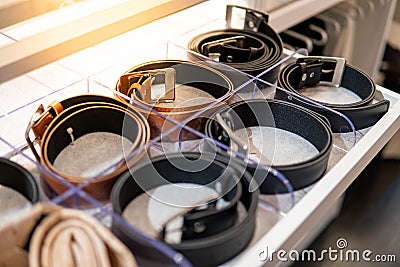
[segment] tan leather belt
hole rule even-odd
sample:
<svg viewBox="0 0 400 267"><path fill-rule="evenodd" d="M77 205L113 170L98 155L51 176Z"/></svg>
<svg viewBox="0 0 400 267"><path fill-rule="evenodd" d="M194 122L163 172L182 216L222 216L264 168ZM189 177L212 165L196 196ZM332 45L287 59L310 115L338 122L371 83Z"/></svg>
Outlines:
<svg viewBox="0 0 400 267"><path fill-rule="evenodd" d="M68 175L60 171L53 165L56 158L64 148L71 144L71 137L69 134L69 129L73 129L73 134L75 139L87 134L97 132L107 132L117 134L123 136L132 142L131 152L140 148L139 153L127 160L121 160L113 171L95 178L83 189L95 198L101 201L108 200L111 189L117 177L126 170L140 158L147 151L143 148L148 141L150 135L148 123L141 114L125 104L115 99L98 95L82 95L66 99L60 102L49 106L46 110L41 106L33 116L27 128L25 137L31 149L38 161L48 170L54 172L41 171L42 177L44 181L43 186L46 193L51 197L61 194L69 189L67 185L52 173L57 174L71 184L76 185L85 182L90 178L79 177ZM31 129L40 145L40 157L34 146L34 141L31 140L30 134Z"/></svg>
<svg viewBox="0 0 400 267"><path fill-rule="evenodd" d="M81 211L70 209L65 209L60 207L47 204L36 204L29 213L24 216L17 221L4 226L0 231L1 238L0 243L0 266L9 267L23 267L28 266L32 267L71 266L127 267L137 266L136 261L130 250L103 225L95 219Z"/></svg>
<svg viewBox="0 0 400 267"><path fill-rule="evenodd" d="M125 74L120 77L115 89L119 92L135 100L130 103L141 109L147 118L151 128L151 134L152 138L159 136L161 132L165 132L177 125L150 111L156 111L177 121L182 122L200 110L204 110L203 116L207 116L224 103L229 102L232 96L228 94L233 90L233 84L224 74L206 65L200 63L177 60L161 60L155 61L147 62L129 69ZM189 86L205 92L215 98L208 101L197 104L194 101L192 105L170 107L161 103L174 103L175 97L181 89L182 85ZM197 118L185 124L199 131L204 131L205 120L201 118ZM163 95L155 99L152 98L152 90L155 85L162 85L165 87ZM182 131L182 139L185 140L196 138L186 131ZM172 133L168 136L170 140L175 141L178 139L179 130ZM212 108L208 109L205 108L215 101L222 101ZM115 94L116 98L126 102L129 102L119 95Z"/></svg>

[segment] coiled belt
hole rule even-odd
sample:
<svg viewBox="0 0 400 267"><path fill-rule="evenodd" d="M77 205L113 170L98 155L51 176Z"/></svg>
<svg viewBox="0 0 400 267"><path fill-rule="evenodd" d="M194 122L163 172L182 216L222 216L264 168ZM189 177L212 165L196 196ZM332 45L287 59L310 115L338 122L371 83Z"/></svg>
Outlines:
<svg viewBox="0 0 400 267"><path fill-rule="evenodd" d="M188 49L224 63L236 69L244 72L252 76L256 76L274 65L282 58L283 45L280 37L268 24L268 15L252 9L229 5L227 7L227 17L228 29L212 31L198 35L191 39L188 44ZM237 9L245 11L244 29L235 29L231 28L233 18L232 14ZM280 67L278 66L261 76L260 78L273 84L276 82Z"/></svg>
<svg viewBox="0 0 400 267"><path fill-rule="evenodd" d="M107 132L116 134L125 137L132 142L131 152L145 145L149 138L149 127L145 119L141 114L119 101L108 97L97 95L82 95L66 99L60 102L52 104L45 110L42 105L37 110L27 128L25 137L31 149L38 161L46 168L60 176L73 185L81 184L89 179L65 174L53 166L55 160L62 150L71 144L71 129L75 140L89 133L100 132ZM114 170L95 179L84 190L97 199L103 201L109 199L109 194L116 179L120 174L127 170L128 166L136 162L145 151L144 149L137 156L133 157L128 162L124 161L118 164ZM64 192L68 189L61 181L57 179L49 172L43 172L44 182L43 184L47 194L52 195L60 194ZM40 152L41 156L39 156L29 135L31 128L40 146Z"/></svg>
<svg viewBox="0 0 400 267"><path fill-rule="evenodd" d="M179 243L167 243L174 249L180 252L190 260L195 266L213 266L223 263L243 250L250 241L254 231L255 223L255 214L257 206L258 190L251 190L250 185L251 177L243 165L234 160L219 155L213 156L208 154L190 153L185 153L156 157L150 162L133 168L121 176L114 187L111 195L113 210L120 215L130 202L143 193L153 188L168 184L191 183L214 189L219 193L217 197L210 200L208 204L202 203L193 207L188 207L183 215L182 237ZM112 230L127 246L134 249L136 236L130 234L129 230L124 230L124 226L118 225L118 221L113 221ZM238 206L240 202L246 211L246 216L242 219L238 219ZM160 261L159 255L154 254L151 250L146 255L155 262ZM227 205L217 208L218 199L225 201ZM164 225L160 235L162 241L165 233L166 225ZM146 259L138 258L139 264ZM182 186L178 190L185 190Z"/></svg>
<svg viewBox="0 0 400 267"><path fill-rule="evenodd" d="M201 116L206 116L222 104L215 104L214 108L204 109L213 102L225 97L221 102L229 102L231 96L226 96L232 91L233 87L232 82L224 75L218 71L203 64L193 62L177 60L162 60L147 62L129 69L120 79L117 84L115 89L119 92L138 101L143 105L133 104L144 113L147 118L151 128L151 133L152 139L162 133L177 125L149 111L154 110L177 121L181 122L188 118L200 110L206 110ZM176 94L177 96L183 88L193 88L198 89L212 96L216 100L210 99L197 104L195 97L188 97L191 103L185 106L179 105L170 107L160 103L174 103ZM153 85L165 85L165 91L163 95L157 99L153 99L151 94ZM205 120L201 118L196 118L186 125L203 132ZM194 138L189 132L183 131L182 139L190 139ZM169 138L175 142L178 138L178 132L170 134ZM116 97L122 101L126 100L116 93ZM147 108L143 107L144 104Z"/></svg>
<svg viewBox="0 0 400 267"><path fill-rule="evenodd" d="M25 197L32 203L37 203L40 199L39 188L35 179L32 174L29 173L26 169L19 165L9 160L4 158L0 158L0 185L6 186L15 190L20 193Z"/></svg>
<svg viewBox="0 0 400 267"><path fill-rule="evenodd" d="M65 209L58 206L46 204L36 204L29 212L17 220L4 226L0 230L1 237L0 244L2 248L0 255L0 265L6 267L23 267L28 266L32 267L61 266L88 266L111 267L126 267L137 266L135 259L130 251L107 228L94 218L81 211L70 209Z"/></svg>
<svg viewBox="0 0 400 267"><path fill-rule="evenodd" d="M237 142L239 152L249 155L254 153L264 165L273 167L282 172L289 181L295 190L303 188L315 182L322 177L327 167L329 156L332 146L332 133L325 119L321 117L314 112L293 104L277 100L263 100L250 100L235 103L219 111L210 118L206 125L206 134L225 145L230 146ZM251 127L269 127L284 130L302 137L311 143L318 150L318 154L310 158L294 164L275 164L273 159L266 163L267 159L263 159L260 151L256 148L251 151L250 145L241 141L237 141L234 131ZM260 185L260 193L265 194L283 193L288 191L277 179L267 177L269 172L249 162L248 168L254 175L254 177ZM271 150L275 149L274 140L266 140Z"/></svg>
<svg viewBox="0 0 400 267"><path fill-rule="evenodd" d="M360 70L345 63L345 59L341 58L327 57L303 57L283 68L279 76L278 85L295 94L291 95L281 90L277 89L275 98L291 102L315 111L326 117L330 122L333 132L345 132L352 131L348 123L340 116L324 109L317 105L306 101L295 95L300 95L304 97L298 90L304 88L310 88L319 84L327 85L331 87L337 87L341 86L353 92L361 98L361 100L350 104L343 104L319 103L331 108L347 116L352 122L357 130L372 126L388 111L390 104L377 89L370 77Z"/></svg>

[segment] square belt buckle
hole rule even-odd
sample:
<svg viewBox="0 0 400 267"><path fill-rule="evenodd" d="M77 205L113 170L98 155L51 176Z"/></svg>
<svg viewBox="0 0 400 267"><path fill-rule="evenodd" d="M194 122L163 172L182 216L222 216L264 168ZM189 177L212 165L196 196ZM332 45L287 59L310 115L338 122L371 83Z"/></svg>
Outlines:
<svg viewBox="0 0 400 267"><path fill-rule="evenodd" d="M234 5L227 5L226 12L226 27L229 28L239 29L250 30L257 32L262 22L268 23L269 16L266 14L257 10L245 7Z"/></svg>
<svg viewBox="0 0 400 267"><path fill-rule="evenodd" d="M312 56L308 56L306 57L297 59L296 63L299 64L302 71L302 75L300 84L300 88L304 86L312 86L318 84L327 85L333 87L339 87L342 81L344 70L346 65L346 61L344 58L334 57ZM332 76L331 80L321 80L322 75L328 76ZM330 69L323 68L330 63L335 63L334 68L328 68Z"/></svg>
<svg viewBox="0 0 400 267"><path fill-rule="evenodd" d="M246 36L239 35L237 36L233 36L231 37L218 39L213 41L207 42L201 45L201 53L213 59L214 60L219 61L220 56L221 58L221 53L212 53L210 52L212 48L221 46L226 45L231 45L237 47L239 46L239 42L244 40Z"/></svg>
<svg viewBox="0 0 400 267"><path fill-rule="evenodd" d="M124 75L120 77L120 85L122 90L127 92L127 95L130 96L134 93L139 92L143 101L147 103L170 103L174 101L175 99L176 72L174 68L165 68L161 69L158 69L141 71L129 73ZM163 75L165 87L164 94L160 97L156 99L152 99L152 85L157 75Z"/></svg>

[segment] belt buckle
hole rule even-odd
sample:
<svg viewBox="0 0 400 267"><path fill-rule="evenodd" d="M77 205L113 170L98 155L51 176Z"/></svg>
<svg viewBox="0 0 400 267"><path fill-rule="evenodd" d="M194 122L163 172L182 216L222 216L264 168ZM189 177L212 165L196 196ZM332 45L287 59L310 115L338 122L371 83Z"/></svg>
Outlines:
<svg viewBox="0 0 400 267"><path fill-rule="evenodd" d="M232 129L232 125L227 125L233 123L231 119L231 116L227 113L223 113L221 114L216 114L216 120L220 125L224 131L228 134L229 138L234 142L235 142L238 147L238 152L241 153L247 157L251 154L254 154L258 158L260 163L266 166L272 166L272 162L264 156L260 150L255 146L252 144L252 140L248 140L248 142L247 143L239 138L233 131ZM227 119L228 123L223 119Z"/></svg>
<svg viewBox="0 0 400 267"><path fill-rule="evenodd" d="M120 79L120 85L122 90L126 90L129 97L134 93L139 92L143 101L147 103L170 103L174 101L175 99L176 72L174 68L165 68L161 69L157 69L141 71L129 73L121 76ZM152 99L152 89L151 87L156 76L157 75L164 75L164 81L165 87L164 94L160 97L156 99ZM138 80L133 82L131 80L138 77Z"/></svg>
<svg viewBox="0 0 400 267"><path fill-rule="evenodd" d="M257 32L262 22L268 23L269 16L267 14L254 9L249 8L235 5L227 5L226 12L226 28L234 28L246 30L251 30Z"/></svg>
<svg viewBox="0 0 400 267"><path fill-rule="evenodd" d="M201 53L208 56L214 60L219 61L219 59L221 55L220 53L211 53L209 52L211 48L218 46L222 46L228 44L236 46L238 46L238 41L246 39L245 38L245 36L239 35L237 36L233 36L231 37L218 39L213 41L207 42L201 45Z"/></svg>
<svg viewBox="0 0 400 267"><path fill-rule="evenodd" d="M34 146L36 142L40 140L44 134L44 133L48 126L55 117L60 114L63 108L59 102L53 102L45 109L43 105L41 104L32 116L29 122L25 132L25 138L36 159L40 162L40 158ZM34 134L35 139L32 141L29 135L31 129Z"/></svg>
<svg viewBox="0 0 400 267"><path fill-rule="evenodd" d="M183 214L181 213L175 215L170 218L162 224L160 229L158 229L158 239L162 241L167 241L167 235L171 232L181 231L183 235L185 231L192 230L196 234L201 234L207 229L207 225L202 221L202 216L207 216L207 210L211 208L215 209L216 205L216 202L219 198L212 197L203 201L208 202L198 206L188 207ZM187 227L183 226L179 228L173 229L167 229L169 224L174 220L178 218L179 216L183 216L184 220L184 224L186 218L195 217L196 219L191 228L193 229L188 229ZM195 216L191 216L191 214L199 212L201 214L196 214Z"/></svg>
<svg viewBox="0 0 400 267"><path fill-rule="evenodd" d="M344 71L346 64L345 58L335 57L313 56L309 56L298 58L296 63L299 64L302 71L302 75L300 84L300 88L304 86L311 86L319 83L325 85L335 87L339 87L342 81ZM321 74L328 74L333 72L332 79L329 81L321 80ZM334 61L335 65L334 69L324 69L324 63L328 63ZM311 65L311 69L307 67Z"/></svg>

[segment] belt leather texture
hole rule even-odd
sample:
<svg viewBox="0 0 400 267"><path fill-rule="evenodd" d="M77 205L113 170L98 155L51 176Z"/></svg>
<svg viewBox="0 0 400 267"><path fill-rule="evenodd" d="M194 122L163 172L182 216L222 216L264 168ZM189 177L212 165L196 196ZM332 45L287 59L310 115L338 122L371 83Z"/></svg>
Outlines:
<svg viewBox="0 0 400 267"><path fill-rule="evenodd" d="M6 267L19 267L82 266L117 267L133 267L138 265L131 251L119 240L101 223L94 218L82 211L62 208L59 206L41 203L35 205L25 214L17 220L4 225L0 230L1 239L0 242L0 265Z"/></svg>
<svg viewBox="0 0 400 267"><path fill-rule="evenodd" d="M301 96L308 99L298 91L300 89L311 88L316 85L321 84L333 87L341 86L351 91L360 97L360 101L347 104L335 104L313 101L335 110L341 113L351 120L357 130L372 126L388 111L390 104L389 100L384 99L382 93L376 89L376 86L370 77L362 71L348 64L345 64L345 60L341 58L325 57L305 57L299 59L295 62L287 65L281 70L278 81L278 86L289 91L290 93L284 91L277 88L275 98L291 102L315 111L324 116L329 120L333 132L348 132L352 130L347 121L339 115L320 107L317 104L309 102L296 96Z"/></svg>
<svg viewBox="0 0 400 267"><path fill-rule="evenodd" d="M4 158L0 158L0 185L8 187L18 192L24 196L29 202L34 203L38 202L40 199L40 193L38 185L33 175L24 168L18 164L10 160Z"/></svg>
<svg viewBox="0 0 400 267"><path fill-rule="evenodd" d="M182 230L182 237L180 243L166 243L171 247L181 253L192 263L196 266L213 266L224 263L242 251L251 240L255 227L255 218L258 199L258 189L250 190L251 174L246 171L245 167L235 159L217 155L194 153L187 153L166 155L154 158L149 162L136 166L121 176L113 188L111 199L114 212L120 215L131 201L148 190L167 184L191 183L212 188L223 188L218 196L230 204L220 208L216 207L217 198L209 202L206 208L188 207L187 212L182 215L184 219ZM139 265L164 266L169 265L161 255L149 247L143 248L136 236L131 234L123 225L119 225L118 220L113 220L112 231L118 237L133 251L139 251L136 255ZM244 219L238 220L238 207L240 201L246 211ZM199 171L194 171L200 166L205 166ZM163 240L161 234L159 239Z"/></svg>
<svg viewBox="0 0 400 267"><path fill-rule="evenodd" d="M122 102L112 98L98 95L82 95L62 100L61 102L53 104L46 110L41 106L33 117L34 118L28 126L26 133L26 138L29 145L38 160L45 168L51 172L41 170L42 184L45 192L50 198L63 193L69 189L66 185L59 180L53 173L57 174L66 181L75 186L86 181L91 178L79 177L68 175L56 169L53 164L58 154L65 148L71 144L71 138L68 132L68 128L72 128L75 140L88 133L103 132L108 132L123 136L132 142L131 152L143 146L148 142L150 134L147 122L141 114ZM147 152L143 150L127 161L123 160L119 163L113 171L99 176L92 180L93 181L83 189L99 201L107 201L112 187L118 176L128 169L128 167L138 161L141 155ZM29 136L31 128L40 146L40 156L37 152Z"/></svg>
<svg viewBox="0 0 400 267"><path fill-rule="evenodd" d="M126 72L119 80L115 88L119 92L137 101L139 103L129 102L142 112L147 119L151 129L151 139L156 137L172 128L178 125L151 111L155 111L179 122L183 121L201 110L205 111L201 116L206 116L221 105L229 102L232 96L230 94L233 89L233 85L230 79L217 70L208 66L204 63L199 63L180 60L157 60L143 63L133 67ZM164 106L159 103L150 103L144 99L149 98L151 85L171 83L166 81L168 74L165 74L165 81L158 81L153 72L160 72L171 69L175 72L174 82L170 85L176 88L167 88L164 90L178 91L182 85L192 87L201 90L214 97L215 100L211 99L205 103L196 104L185 106L170 107ZM179 130L172 133L168 136L170 140L175 141L179 140L179 134L182 140L189 140L197 137L185 130L180 134ZM196 118L186 125L203 133L205 120L202 118ZM205 108L215 101L222 101L211 108L207 109ZM127 103L128 101L119 95L115 94L116 98ZM152 84L147 84L147 77L153 78ZM174 99L172 95L168 100L173 103ZM166 91L164 98L170 94Z"/></svg>
<svg viewBox="0 0 400 267"><path fill-rule="evenodd" d="M268 25L268 15L252 9L237 6L227 5L227 22L232 20L231 14L233 9L244 9L246 13L245 17L244 28L240 29L229 28L202 33L192 38L188 43L187 48L195 52L214 59L231 67L246 73L252 76L256 76L278 63L282 59L283 45L281 38L275 30ZM259 78L275 85L280 67L281 66L277 66L264 74Z"/></svg>
<svg viewBox="0 0 400 267"><path fill-rule="evenodd" d="M312 111L291 103L277 100L266 100L259 99L255 100L249 100L235 103L219 111L211 117L206 126L206 134L216 140L228 146L232 146L233 140L216 119L218 113L226 123L230 125L232 131L250 127L270 127L284 130L295 134L310 142L318 150L318 154L310 158L294 164L287 164L275 165L272 159L270 166L281 172L290 182L294 190L298 190L306 187L318 181L323 175L327 167L330 152L333 144L332 133L326 119ZM287 188L266 169L248 161L247 168L252 174L254 179L259 185L260 193L265 194L288 193ZM270 149L276 149L273 145Z"/></svg>

